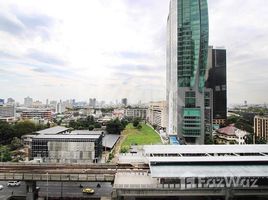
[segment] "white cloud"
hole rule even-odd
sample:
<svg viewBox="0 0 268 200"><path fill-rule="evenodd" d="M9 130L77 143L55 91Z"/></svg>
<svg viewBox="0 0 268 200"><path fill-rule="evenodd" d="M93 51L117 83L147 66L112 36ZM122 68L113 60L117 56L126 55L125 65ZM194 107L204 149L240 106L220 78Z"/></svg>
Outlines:
<svg viewBox="0 0 268 200"><path fill-rule="evenodd" d="M77 1L51 0L42 1L30 0L24 1L10 0L8 1L0 1L0 20L1 24L0 29L0 83L1 97L13 97L20 101L26 96L30 95L34 98L43 100L47 98L56 99L73 98L86 100L90 97L107 100L120 99L127 96L133 103L139 100L147 101L161 99L165 99L165 53L166 21L168 13L169 0L81 0ZM209 5L210 33L210 44L217 46L226 46L228 54L228 103L241 102L246 99L250 102L257 102L261 103L267 101L267 95L263 93L268 83L265 79L268 75L266 68L267 58L268 24L267 26L268 15L266 11L267 0L235 0L208 0ZM247 94L254 90L254 95Z"/></svg>

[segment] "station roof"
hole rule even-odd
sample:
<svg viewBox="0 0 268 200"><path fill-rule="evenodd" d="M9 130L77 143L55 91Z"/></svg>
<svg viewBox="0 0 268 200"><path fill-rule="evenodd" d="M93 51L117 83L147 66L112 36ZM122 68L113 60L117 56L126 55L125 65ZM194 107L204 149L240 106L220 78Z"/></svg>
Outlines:
<svg viewBox="0 0 268 200"><path fill-rule="evenodd" d="M155 166L150 166L151 176L154 178L173 178L196 177L238 177L236 176L243 177L268 177L268 165L223 165L225 166L219 165L218 166L212 165L167 165L163 166L161 165L157 165Z"/></svg>
<svg viewBox="0 0 268 200"><path fill-rule="evenodd" d="M91 134L95 135L93 134L98 135L99 134L100 135L104 132L102 131L96 131L82 130L75 130L73 131L69 134L80 135L88 135L90 134L93 135Z"/></svg>
<svg viewBox="0 0 268 200"><path fill-rule="evenodd" d="M249 153L256 154L261 153L268 154L268 145L146 145L143 147L145 155L154 154L162 154L166 155L171 154L226 154L230 153L230 154L234 153L241 154Z"/></svg>
<svg viewBox="0 0 268 200"><path fill-rule="evenodd" d="M106 147L111 149L111 147L112 149L120 137L120 135L110 134L106 134L103 138L102 143L103 147Z"/></svg>
<svg viewBox="0 0 268 200"><path fill-rule="evenodd" d="M57 126L49 128L39 131L38 131L35 133L42 134L59 134L63 132L67 131L71 128L67 128L62 126Z"/></svg>
<svg viewBox="0 0 268 200"><path fill-rule="evenodd" d="M102 135L98 134L82 135L68 134L57 134L55 135L38 135L33 138L34 139L97 139Z"/></svg>
<svg viewBox="0 0 268 200"><path fill-rule="evenodd" d="M149 157L148 159L150 163L160 163L158 164L165 163L211 163L226 163L249 162L254 164L254 162L264 162L268 163L268 155L266 156L212 156L202 157L198 156L180 157Z"/></svg>

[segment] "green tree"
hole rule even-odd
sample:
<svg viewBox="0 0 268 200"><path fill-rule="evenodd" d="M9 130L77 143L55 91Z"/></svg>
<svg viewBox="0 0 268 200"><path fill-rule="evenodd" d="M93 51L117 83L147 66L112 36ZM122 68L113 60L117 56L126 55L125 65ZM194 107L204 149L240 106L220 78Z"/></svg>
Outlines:
<svg viewBox="0 0 268 200"><path fill-rule="evenodd" d="M26 120L25 121L17 122L14 126L15 133L15 137L21 138L20 137L26 134L30 134L36 131L36 127L34 123L30 121Z"/></svg>
<svg viewBox="0 0 268 200"><path fill-rule="evenodd" d="M7 146L0 146L0 161L3 162L11 161L12 160L10 150Z"/></svg>
<svg viewBox="0 0 268 200"><path fill-rule="evenodd" d="M94 129L94 125L89 125L88 128L89 131L92 131Z"/></svg>
<svg viewBox="0 0 268 200"><path fill-rule="evenodd" d="M259 137L256 137L255 143L258 144L265 144L268 142L264 139L266 138Z"/></svg>
<svg viewBox="0 0 268 200"><path fill-rule="evenodd" d="M3 144L1 145L9 144L14 136L15 136L15 131L13 127L14 126L12 126L6 122L0 121L0 145Z"/></svg>
<svg viewBox="0 0 268 200"><path fill-rule="evenodd" d="M101 128L101 124L97 122L94 124L94 128Z"/></svg>
<svg viewBox="0 0 268 200"><path fill-rule="evenodd" d="M107 123L106 127L106 131L111 134L120 134L120 133L124 128L124 127L118 118L114 119L116 120L111 120Z"/></svg>
<svg viewBox="0 0 268 200"><path fill-rule="evenodd" d="M133 125L134 127L138 127L138 126L140 122L140 118L135 118L133 121Z"/></svg>
<svg viewBox="0 0 268 200"><path fill-rule="evenodd" d="M14 137L11 142L10 144L10 148L11 150L15 150L23 146L21 140L19 138L15 137Z"/></svg>
<svg viewBox="0 0 268 200"><path fill-rule="evenodd" d="M205 135L205 144L213 144L213 142L212 135Z"/></svg>

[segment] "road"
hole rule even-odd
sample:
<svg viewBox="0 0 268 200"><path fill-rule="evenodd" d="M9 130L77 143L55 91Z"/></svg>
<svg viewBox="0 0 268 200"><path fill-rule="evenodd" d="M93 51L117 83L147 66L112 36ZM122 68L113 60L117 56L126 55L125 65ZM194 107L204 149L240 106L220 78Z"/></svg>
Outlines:
<svg viewBox="0 0 268 200"><path fill-rule="evenodd" d="M72 198L76 197L80 198L84 197L85 198L95 198L97 199L103 197L110 197L112 192L112 187L111 183L107 182L99 182L100 186L101 187L97 187L98 182L48 182L48 188L47 186L47 182L37 182L36 186L40 188L38 193L39 197L47 197L47 195L50 197L65 197ZM5 199L11 195L12 195L12 191L14 196L25 196L26 194L26 186L24 182L21 182L21 185L17 187L7 187L7 182L5 181L0 181L0 184L4 186L4 189L0 190L0 200ZM79 188L80 184L84 187L89 187L94 189L95 193L91 195L92 194L83 194L82 192L82 188Z"/></svg>

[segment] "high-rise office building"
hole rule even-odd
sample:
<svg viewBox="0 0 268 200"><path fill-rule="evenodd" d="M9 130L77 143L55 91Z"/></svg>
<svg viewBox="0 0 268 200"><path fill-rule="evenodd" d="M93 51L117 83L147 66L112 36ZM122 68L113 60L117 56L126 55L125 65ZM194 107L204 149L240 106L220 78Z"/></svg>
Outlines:
<svg viewBox="0 0 268 200"><path fill-rule="evenodd" d="M89 101L89 106L91 106L93 108L97 107L96 106L96 98L90 98Z"/></svg>
<svg viewBox="0 0 268 200"><path fill-rule="evenodd" d="M257 139L261 139L267 142L268 144L268 116L255 116L254 119L254 136L255 142Z"/></svg>
<svg viewBox="0 0 268 200"><path fill-rule="evenodd" d="M204 144L205 128L205 98L209 101L211 92L205 90L205 84L207 63L208 41L208 9L206 0L171 0L170 5L169 14L167 22L167 91L168 113L168 127L167 132L170 134L177 134L180 139L185 140L186 143L200 144Z"/></svg>
<svg viewBox="0 0 268 200"><path fill-rule="evenodd" d="M125 106L127 106L127 98L123 98L121 101L121 103Z"/></svg>
<svg viewBox="0 0 268 200"><path fill-rule="evenodd" d="M213 93L213 124L224 125L226 121L227 117L227 95L226 74L226 50L221 48L214 48L210 45L208 52L208 78L206 84L207 87L212 89Z"/></svg>

